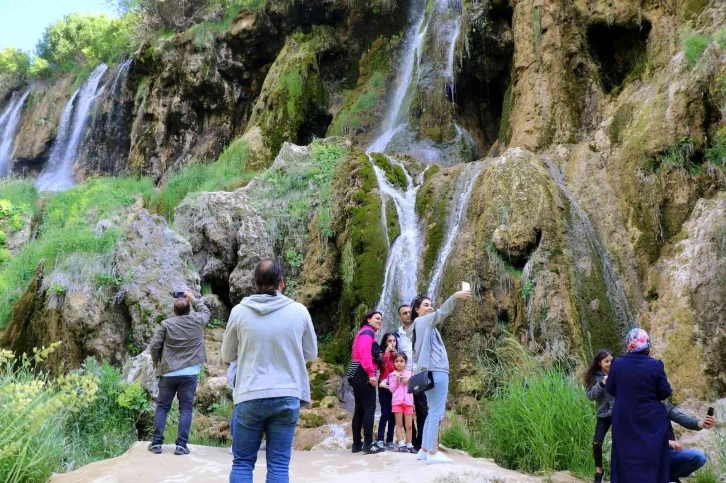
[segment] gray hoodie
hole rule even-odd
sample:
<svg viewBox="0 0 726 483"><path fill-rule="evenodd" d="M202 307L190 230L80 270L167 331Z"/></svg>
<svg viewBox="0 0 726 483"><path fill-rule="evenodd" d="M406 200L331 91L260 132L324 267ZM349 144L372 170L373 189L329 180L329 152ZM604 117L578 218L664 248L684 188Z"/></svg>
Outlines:
<svg viewBox="0 0 726 483"><path fill-rule="evenodd" d="M444 372L449 373L449 365L448 356L440 333L436 327L452 312L456 305L457 299L452 295L438 310L430 314L418 317L406 332L407 337L415 342L413 347L414 357L414 362L419 372L423 370Z"/></svg>
<svg viewBox="0 0 726 483"><path fill-rule="evenodd" d="M304 306L279 293L275 296L258 294L245 298L232 310L223 339L222 354L223 360L228 363L236 360L238 364L233 396L235 405L248 400L281 397L296 397L303 403L310 403L310 385L305 362L314 360L317 356L317 340L310 315Z"/></svg>

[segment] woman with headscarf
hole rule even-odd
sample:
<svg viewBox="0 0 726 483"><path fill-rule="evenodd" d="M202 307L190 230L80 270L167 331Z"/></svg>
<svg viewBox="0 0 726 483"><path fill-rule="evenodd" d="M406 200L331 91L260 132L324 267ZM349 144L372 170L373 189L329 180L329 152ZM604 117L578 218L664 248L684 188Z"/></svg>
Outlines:
<svg viewBox="0 0 726 483"><path fill-rule="evenodd" d="M662 362L649 356L650 348L649 336L645 330L637 328L629 332L626 343L627 353L613 361L605 388L606 392L616 398L612 413L611 483L669 483L668 441L669 419L664 406L661 402L669 397L672 391L666 376Z"/></svg>

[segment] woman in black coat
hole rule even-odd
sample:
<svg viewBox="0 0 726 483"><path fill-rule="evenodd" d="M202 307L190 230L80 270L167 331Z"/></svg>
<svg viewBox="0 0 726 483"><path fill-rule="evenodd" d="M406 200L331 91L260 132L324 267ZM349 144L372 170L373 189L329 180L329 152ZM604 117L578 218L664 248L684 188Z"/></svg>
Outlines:
<svg viewBox="0 0 726 483"><path fill-rule="evenodd" d="M665 373L663 363L649 356L650 343L648 334L643 329L632 329L628 335L627 342L627 353L613 361L605 388L606 392L615 397L612 418L611 483L668 483L669 478L668 441L669 418L661 401L668 398L672 392Z"/></svg>

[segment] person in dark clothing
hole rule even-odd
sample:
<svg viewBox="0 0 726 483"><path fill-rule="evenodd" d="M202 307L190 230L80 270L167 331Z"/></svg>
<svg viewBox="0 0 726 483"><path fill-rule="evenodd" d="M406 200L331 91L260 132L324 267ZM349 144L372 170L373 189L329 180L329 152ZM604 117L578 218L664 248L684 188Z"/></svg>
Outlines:
<svg viewBox="0 0 726 483"><path fill-rule="evenodd" d="M394 361L398 352L396 336L392 333L386 333L381 340L381 347L382 346L378 394L381 414L379 421L376 445L381 448L386 447L390 450L396 450L393 440L396 425L395 416L392 411L392 394L387 385L387 379L389 374L396 371L395 365ZM388 430L386 435L386 426Z"/></svg>
<svg viewBox="0 0 726 483"><path fill-rule="evenodd" d="M353 439L352 453L356 453L362 451L367 454L373 454L382 452L386 450L373 444L373 430L376 405L376 389L378 384L377 371L378 362L373 355L380 356L380 350L375 338L375 333L382 327L382 314L376 310L368 313L364 318L359 331L354 340L352 352L352 362L348 372L348 379L353 389L355 403L354 416L352 421ZM361 432L363 432L363 442L361 442Z"/></svg>
<svg viewBox="0 0 726 483"><path fill-rule="evenodd" d="M173 306L174 316L161 322L148 347L155 368L160 379L152 440L148 448L154 454L162 453L163 436L169 411L175 395L179 403L179 424L175 452L176 456L190 454L187 444L192 421L192 411L201 365L207 361L204 344L204 328L209 321L211 315L209 310L202 301L197 299L187 290L184 298L176 299ZM190 314L190 305L194 306L195 312Z"/></svg>
<svg viewBox="0 0 726 483"><path fill-rule="evenodd" d="M605 392L605 386L613 357L609 350L603 348L596 355L584 375L584 380L587 390L587 398L596 402L597 409L596 418L597 419L595 432L593 440L593 455L596 468L594 483L601 483L604 475L603 465L602 448L603 442L607 433L610 428L612 419L612 410L614 398Z"/></svg>
<svg viewBox="0 0 726 483"><path fill-rule="evenodd" d="M406 354L407 358L407 364L406 369L416 374L416 367L413 361L413 345L406 332L412 326L411 315L411 306L405 303L398 308L399 319L402 324L395 333L398 339L398 346L400 351ZM428 415L428 403L425 391L414 395L415 421L413 427L413 446L416 451L421 450L422 435L425 422Z"/></svg>
<svg viewBox="0 0 726 483"><path fill-rule="evenodd" d="M705 465L707 460L704 453L693 449L684 449L682 444L676 440L674 431L671 423L669 427L669 454L670 458L669 471L669 481L674 482L680 482L680 478L686 478ZM716 424L716 420L711 416L706 416L704 420L685 414L669 402L665 402L665 407L670 421L674 422L687 429L695 431L712 428Z"/></svg>
<svg viewBox="0 0 726 483"><path fill-rule="evenodd" d="M670 397L672 391L666 376L663 363L649 356L650 343L648 333L642 329L632 329L628 335L626 343L628 353L613 361L605 387L606 392L616 398L612 413L611 483L668 483L669 466L668 439L669 426L667 413L662 401Z"/></svg>

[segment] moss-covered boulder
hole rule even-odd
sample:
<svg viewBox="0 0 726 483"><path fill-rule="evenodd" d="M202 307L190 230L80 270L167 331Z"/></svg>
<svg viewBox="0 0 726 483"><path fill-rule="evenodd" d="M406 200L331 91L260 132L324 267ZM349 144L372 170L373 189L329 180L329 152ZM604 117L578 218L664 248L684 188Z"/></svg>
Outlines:
<svg viewBox="0 0 726 483"><path fill-rule="evenodd" d="M259 127L272 155L276 155L285 141L306 145L314 135L323 135L327 129L329 96L323 81L320 59L331 56L341 46L334 30L328 27L314 27L309 34L297 33L289 37L285 45L269 71L248 123L247 130Z"/></svg>

